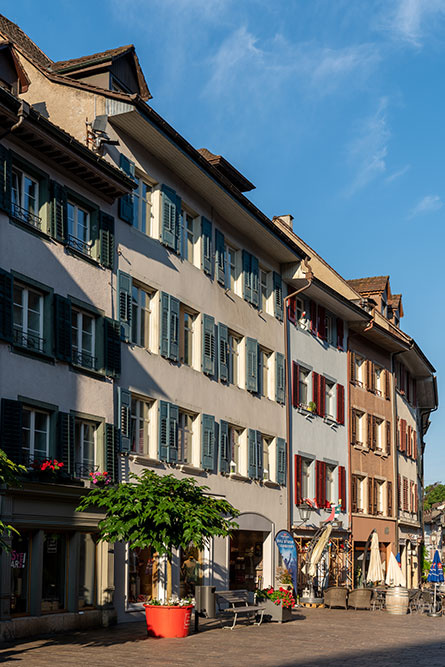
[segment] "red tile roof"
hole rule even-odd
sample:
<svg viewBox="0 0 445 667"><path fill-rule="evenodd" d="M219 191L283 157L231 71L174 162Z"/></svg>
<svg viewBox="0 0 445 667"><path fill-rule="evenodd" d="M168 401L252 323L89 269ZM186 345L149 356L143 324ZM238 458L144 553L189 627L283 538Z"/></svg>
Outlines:
<svg viewBox="0 0 445 667"><path fill-rule="evenodd" d="M20 27L8 19L4 16L0 14L0 34L7 39L12 41L17 47L25 52L34 61L42 67L47 68L51 67L53 61L44 54L41 50L26 34Z"/></svg>
<svg viewBox="0 0 445 667"><path fill-rule="evenodd" d="M78 58L61 61L57 61L53 63L50 69L55 72L62 73L68 70L80 69L88 65L110 59L128 52L134 49L134 45L127 45L111 49L106 51L84 56Z"/></svg>
<svg viewBox="0 0 445 667"><path fill-rule="evenodd" d="M370 294L379 293L383 292L386 288L388 284L389 280L389 276L388 275L384 276L380 276L363 278L358 279L348 280L348 284L360 294Z"/></svg>

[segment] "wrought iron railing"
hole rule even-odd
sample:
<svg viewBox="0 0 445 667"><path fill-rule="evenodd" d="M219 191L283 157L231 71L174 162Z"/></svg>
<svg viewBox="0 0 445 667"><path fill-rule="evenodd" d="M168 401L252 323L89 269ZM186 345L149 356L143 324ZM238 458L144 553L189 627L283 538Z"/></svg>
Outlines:
<svg viewBox="0 0 445 667"><path fill-rule="evenodd" d="M13 202L11 205L11 215L15 218L38 229L41 229L42 221L40 217L32 212L28 210Z"/></svg>
<svg viewBox="0 0 445 667"><path fill-rule="evenodd" d="M78 351L77 349L72 349L72 362L76 365L78 365L88 369L96 370L96 366L97 358L86 352L82 351Z"/></svg>
<svg viewBox="0 0 445 667"><path fill-rule="evenodd" d="M29 332L25 332L20 329L13 329L13 342L17 345L25 348L29 350L33 350L41 352L44 352L45 345L46 341L42 338L35 334Z"/></svg>
<svg viewBox="0 0 445 667"><path fill-rule="evenodd" d="M67 242L68 246L73 249L87 256L91 256L91 246L89 243L82 240L72 235L68 235Z"/></svg>
<svg viewBox="0 0 445 667"><path fill-rule="evenodd" d="M74 469L73 473L75 478L83 479L87 479L92 472L97 472L99 468L99 465L81 463L77 463L74 465Z"/></svg>

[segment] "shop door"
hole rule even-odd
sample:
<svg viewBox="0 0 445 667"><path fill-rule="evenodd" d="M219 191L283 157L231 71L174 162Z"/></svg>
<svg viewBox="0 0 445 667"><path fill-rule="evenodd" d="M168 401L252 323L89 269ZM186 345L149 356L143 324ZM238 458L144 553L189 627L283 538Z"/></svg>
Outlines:
<svg viewBox="0 0 445 667"><path fill-rule="evenodd" d="M254 591L258 588L263 588L263 548L267 533L260 531L248 531L241 530L234 531L230 540L230 563L229 584L230 590L237 590L244 589L250 591Z"/></svg>

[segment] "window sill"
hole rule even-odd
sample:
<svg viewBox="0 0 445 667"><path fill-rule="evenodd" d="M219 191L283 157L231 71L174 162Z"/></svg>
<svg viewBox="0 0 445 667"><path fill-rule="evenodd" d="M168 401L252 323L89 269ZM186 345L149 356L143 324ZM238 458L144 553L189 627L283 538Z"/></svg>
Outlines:
<svg viewBox="0 0 445 667"><path fill-rule="evenodd" d="M11 343L11 348L14 353L28 357L32 357L53 365L54 365L54 359L52 356L45 352L34 349L29 348L25 346L22 346L16 343Z"/></svg>
<svg viewBox="0 0 445 667"><path fill-rule="evenodd" d="M130 453L131 461L139 465L146 467L158 467L156 468L164 467L164 462L160 461L159 459L155 459L147 456L134 454L135 453Z"/></svg>
<svg viewBox="0 0 445 667"><path fill-rule="evenodd" d="M269 488L280 489L281 487L282 486L278 483L271 480L264 480L263 485Z"/></svg>
<svg viewBox="0 0 445 667"><path fill-rule="evenodd" d="M82 252L71 246L67 243L65 243L65 250L66 254L69 254L84 260L93 265L102 268L97 259Z"/></svg>
<svg viewBox="0 0 445 667"><path fill-rule="evenodd" d="M323 422L330 426L333 429L339 426L339 425L336 419L330 416L326 416L323 418Z"/></svg>
<svg viewBox="0 0 445 667"><path fill-rule="evenodd" d="M189 474L197 476L204 476L210 471L206 471L202 469L192 465L192 464L185 463L183 464L178 464L179 469L183 472L187 474Z"/></svg>
<svg viewBox="0 0 445 667"><path fill-rule="evenodd" d="M229 475L230 479L231 479L242 482L250 483L252 480L248 477L242 475L238 473L230 473Z"/></svg>
<svg viewBox="0 0 445 667"><path fill-rule="evenodd" d="M382 449L376 449L374 453L378 456L382 457L383 458L387 458L388 455L387 452Z"/></svg>
<svg viewBox="0 0 445 667"><path fill-rule="evenodd" d="M30 223L27 223L14 215L10 215L10 223L17 227L30 233L38 237L43 239L50 240L51 238L48 233Z"/></svg>
<svg viewBox="0 0 445 667"><path fill-rule="evenodd" d="M307 409L301 405L296 408L299 413L303 415L307 419L310 421L316 417L317 415L316 413L312 411Z"/></svg>
<svg viewBox="0 0 445 667"><path fill-rule="evenodd" d="M93 378L104 381L106 380L106 376L103 372L88 368L71 362L71 369L73 372L80 373L90 376Z"/></svg>

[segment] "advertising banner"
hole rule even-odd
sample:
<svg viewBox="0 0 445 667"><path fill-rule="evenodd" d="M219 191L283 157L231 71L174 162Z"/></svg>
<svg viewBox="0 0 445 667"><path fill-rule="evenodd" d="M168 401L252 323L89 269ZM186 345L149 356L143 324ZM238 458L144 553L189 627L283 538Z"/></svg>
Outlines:
<svg viewBox="0 0 445 667"><path fill-rule="evenodd" d="M291 534L286 530L280 530L275 537L275 541L280 552L284 566L289 572L291 576L295 592L297 591L297 551L295 541Z"/></svg>

